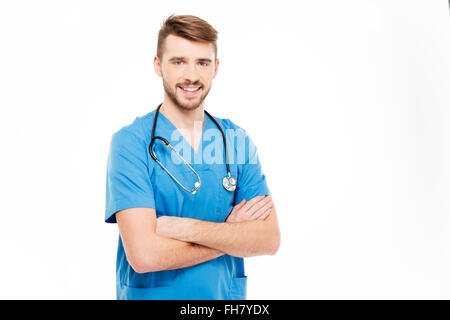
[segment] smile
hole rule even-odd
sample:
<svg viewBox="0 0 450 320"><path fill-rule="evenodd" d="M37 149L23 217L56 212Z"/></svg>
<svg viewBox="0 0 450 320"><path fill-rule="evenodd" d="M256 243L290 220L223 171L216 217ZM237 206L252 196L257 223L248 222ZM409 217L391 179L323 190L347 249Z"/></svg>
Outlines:
<svg viewBox="0 0 450 320"><path fill-rule="evenodd" d="M193 97L197 96L197 93L201 91L202 86L194 87L183 87L179 86L178 88L180 88L183 93L184 96L187 97Z"/></svg>
<svg viewBox="0 0 450 320"><path fill-rule="evenodd" d="M188 95L194 95L198 92L200 91L201 87L202 86L197 86L199 87L179 87L183 92L184 93Z"/></svg>
<svg viewBox="0 0 450 320"><path fill-rule="evenodd" d="M182 88L183 90L190 91L191 92L196 91L201 87L196 87L198 88Z"/></svg>

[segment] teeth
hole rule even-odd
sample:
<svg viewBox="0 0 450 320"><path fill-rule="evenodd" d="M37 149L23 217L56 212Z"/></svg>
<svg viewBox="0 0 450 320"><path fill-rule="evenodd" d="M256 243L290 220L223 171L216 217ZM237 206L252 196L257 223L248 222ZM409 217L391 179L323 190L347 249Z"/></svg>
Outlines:
<svg viewBox="0 0 450 320"><path fill-rule="evenodd" d="M196 91L200 88L198 87L196 88L182 88L183 90L190 91L191 92Z"/></svg>

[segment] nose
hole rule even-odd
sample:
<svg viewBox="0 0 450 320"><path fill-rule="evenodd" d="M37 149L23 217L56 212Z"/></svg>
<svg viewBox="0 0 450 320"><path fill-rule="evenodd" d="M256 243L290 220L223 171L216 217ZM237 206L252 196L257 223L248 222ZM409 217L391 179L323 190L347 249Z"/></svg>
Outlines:
<svg viewBox="0 0 450 320"><path fill-rule="evenodd" d="M191 82L195 82L200 79L199 78L198 70L196 68L195 64L189 63L188 65L187 63L184 72L184 76L185 80L189 80Z"/></svg>

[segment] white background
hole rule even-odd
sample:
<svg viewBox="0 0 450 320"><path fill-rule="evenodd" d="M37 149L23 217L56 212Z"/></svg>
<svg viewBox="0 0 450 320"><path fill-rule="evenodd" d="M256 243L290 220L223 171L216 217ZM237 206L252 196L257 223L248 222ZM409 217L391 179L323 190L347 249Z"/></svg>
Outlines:
<svg viewBox="0 0 450 320"><path fill-rule="evenodd" d="M323 0L319 1L172 1L168 4L145 1L0 1L0 200L0 299L114 299L118 226L104 223L106 161L112 133L153 109L163 100L163 87L153 68L157 33L164 18L171 14L195 14L211 23L219 32L218 53L221 64L205 107L217 117L229 118L248 131L256 144L276 204L283 240L278 255L246 259L249 299L450 299L450 26L448 0Z"/></svg>

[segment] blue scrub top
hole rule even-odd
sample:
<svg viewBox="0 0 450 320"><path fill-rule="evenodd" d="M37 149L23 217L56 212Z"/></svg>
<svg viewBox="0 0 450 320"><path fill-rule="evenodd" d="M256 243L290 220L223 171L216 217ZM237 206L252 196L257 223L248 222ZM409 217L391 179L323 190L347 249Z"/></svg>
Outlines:
<svg viewBox="0 0 450 320"><path fill-rule="evenodd" d="M192 148L177 129L161 112L158 116L155 135L165 137L201 177L201 188L193 195L183 190L151 157L148 150L151 139L151 132L155 110L142 117L137 117L134 122L113 133L107 165L105 222L116 223L115 213L123 209L139 207L155 208L157 217L164 215L182 217L187 217L216 222L224 222L234 206L244 199L249 200L258 195L270 195L265 176L262 171L256 148L246 132L228 119L215 118L226 135L231 175L237 179L237 189L233 192L227 191L222 184L223 177L227 175L222 135L210 118L206 114L201 145L197 151ZM187 299L246 299L247 276L245 275L243 258L225 255L197 265L179 269L137 274L127 261L120 235L119 236L116 269L116 279L117 299ZM175 177L187 188L191 190L197 180L195 174L171 151L162 144L160 140L156 140L153 150L158 158Z"/></svg>

